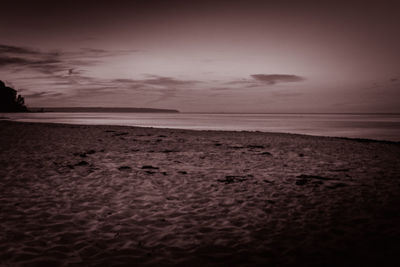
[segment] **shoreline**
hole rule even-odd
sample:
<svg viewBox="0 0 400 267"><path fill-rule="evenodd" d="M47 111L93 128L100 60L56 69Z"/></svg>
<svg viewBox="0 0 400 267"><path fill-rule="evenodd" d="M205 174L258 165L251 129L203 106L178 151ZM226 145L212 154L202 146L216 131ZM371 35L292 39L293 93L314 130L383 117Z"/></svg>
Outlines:
<svg viewBox="0 0 400 267"><path fill-rule="evenodd" d="M387 140L383 139L363 138L355 137L335 136L321 135L303 134L299 133L283 132L275 132L255 130L254 131L248 130L221 130L209 129L210 130L201 129L174 128L151 126L132 126L128 125L98 124L83 124L71 123L49 122L43 122L17 121L10 118L0 118L0 122L5 121L18 123L44 124L44 125L49 124L70 125L87 126L114 127L142 128L166 130L188 131L205 132L216 132L237 133L242 132L251 134L252 133L278 134L289 135L307 136L311 137L322 138L336 138L346 140L351 140L359 142L374 142L392 144L400 144L400 141Z"/></svg>
<svg viewBox="0 0 400 267"><path fill-rule="evenodd" d="M400 251L400 191L400 148L399 143L279 133L252 132L206 131L103 125L85 125L0 121L0 199L2 203L0 215L0 262L5 265L97 266L101 265L134 266L285 266L372 266L389 264L398 258Z"/></svg>

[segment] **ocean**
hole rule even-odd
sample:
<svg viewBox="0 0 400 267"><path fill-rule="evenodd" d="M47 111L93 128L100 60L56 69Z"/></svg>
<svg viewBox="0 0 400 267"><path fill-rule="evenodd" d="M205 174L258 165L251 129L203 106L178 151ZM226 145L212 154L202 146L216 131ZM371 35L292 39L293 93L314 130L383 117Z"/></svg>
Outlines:
<svg viewBox="0 0 400 267"><path fill-rule="evenodd" d="M400 114L210 114L188 113L92 113L69 112L67 113L62 112L46 112L42 113L1 113L0 117L16 121L96 125L116 125L149 127L182 129L205 130L251 131L290 133L325 136L374 139L379 140L400 141Z"/></svg>

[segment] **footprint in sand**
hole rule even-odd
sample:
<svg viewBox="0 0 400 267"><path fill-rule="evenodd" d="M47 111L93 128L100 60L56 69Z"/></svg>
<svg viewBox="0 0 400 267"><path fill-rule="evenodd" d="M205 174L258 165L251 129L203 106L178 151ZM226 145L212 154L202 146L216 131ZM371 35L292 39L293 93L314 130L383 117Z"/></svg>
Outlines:
<svg viewBox="0 0 400 267"><path fill-rule="evenodd" d="M238 183L243 182L248 180L248 178L254 177L251 175L244 176L240 175L228 175L230 176L225 176L225 179L219 179L216 181L227 184Z"/></svg>
<svg viewBox="0 0 400 267"><path fill-rule="evenodd" d="M158 169L160 168L156 167L155 167L151 165L144 165L143 164L142 169L155 169L153 170Z"/></svg>
<svg viewBox="0 0 400 267"><path fill-rule="evenodd" d="M122 166L118 167L118 170L121 171L127 171L131 170L131 167L127 166Z"/></svg>
<svg viewBox="0 0 400 267"><path fill-rule="evenodd" d="M112 135L114 136L122 136L130 134L127 132L120 132L122 133L116 133Z"/></svg>
<svg viewBox="0 0 400 267"><path fill-rule="evenodd" d="M261 145L248 145L247 148L254 149L264 149L265 147Z"/></svg>
<svg viewBox="0 0 400 267"><path fill-rule="evenodd" d="M302 174L302 175L297 176L296 185L305 185L310 183L311 182L315 185L321 185L325 182L329 183L325 185L326 188L333 189L344 187L348 185L348 184L340 182L336 182L334 178L325 177L314 175L306 175Z"/></svg>
<svg viewBox="0 0 400 267"><path fill-rule="evenodd" d="M77 166L85 166L89 165L89 163L85 161L81 161L78 163L74 165Z"/></svg>

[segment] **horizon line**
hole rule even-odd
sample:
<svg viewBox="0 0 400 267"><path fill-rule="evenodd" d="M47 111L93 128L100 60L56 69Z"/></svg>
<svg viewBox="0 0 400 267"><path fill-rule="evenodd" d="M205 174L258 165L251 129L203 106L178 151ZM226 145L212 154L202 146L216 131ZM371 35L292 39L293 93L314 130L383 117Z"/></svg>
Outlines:
<svg viewBox="0 0 400 267"><path fill-rule="evenodd" d="M261 111L257 112L237 112L231 111L233 112L219 111L212 112L190 111L181 111L177 109L172 108L168 108L138 107L98 107L100 106L94 107L80 106L78 107L30 107L28 108L35 109L79 109L83 108L98 109L144 109L167 110L176 110L180 113L187 114L359 114L370 115L374 114L391 115L400 115L400 112L265 112Z"/></svg>

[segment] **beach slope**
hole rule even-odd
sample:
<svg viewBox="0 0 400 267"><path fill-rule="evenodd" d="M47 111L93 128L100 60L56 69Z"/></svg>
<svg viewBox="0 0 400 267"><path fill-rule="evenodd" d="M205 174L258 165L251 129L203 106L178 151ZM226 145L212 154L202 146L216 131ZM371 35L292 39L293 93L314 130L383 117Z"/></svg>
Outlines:
<svg viewBox="0 0 400 267"><path fill-rule="evenodd" d="M86 266L263 266L363 266L389 265L400 253L400 146L396 143L272 133L247 132L199 131L110 126L96 126L26 123L0 121L0 265L53 266L81 265Z"/></svg>

